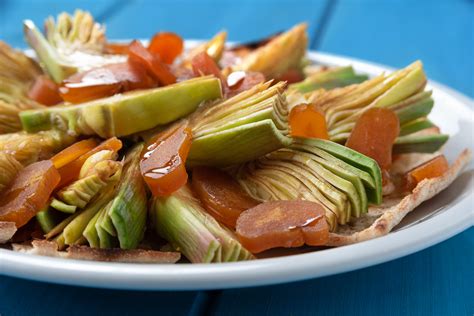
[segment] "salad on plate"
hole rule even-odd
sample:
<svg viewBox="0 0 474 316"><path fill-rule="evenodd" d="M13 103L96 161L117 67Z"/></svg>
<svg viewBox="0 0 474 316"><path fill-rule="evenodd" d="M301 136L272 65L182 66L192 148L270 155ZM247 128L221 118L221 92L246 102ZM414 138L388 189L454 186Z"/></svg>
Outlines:
<svg viewBox="0 0 474 316"><path fill-rule="evenodd" d="M24 21L24 36L32 50L23 52L0 41L0 240L3 248L39 255L88 260L146 263L211 263L253 260L264 257L271 249L300 247L314 251L361 242L388 234L407 214L451 184L470 160L471 154L467 148L450 164L443 154L443 146L449 139L428 117L434 105L431 91L426 89L427 77L419 60L402 69L370 78L355 72L351 66L335 67L312 64L306 57L308 42L305 23L257 42L234 45L226 44L227 32L220 32L211 39L189 48L180 36L171 32L158 32L148 41L113 42L107 39L104 25L98 24L88 12L77 10L74 14L62 13L56 18L47 18L42 32L31 20Z"/></svg>

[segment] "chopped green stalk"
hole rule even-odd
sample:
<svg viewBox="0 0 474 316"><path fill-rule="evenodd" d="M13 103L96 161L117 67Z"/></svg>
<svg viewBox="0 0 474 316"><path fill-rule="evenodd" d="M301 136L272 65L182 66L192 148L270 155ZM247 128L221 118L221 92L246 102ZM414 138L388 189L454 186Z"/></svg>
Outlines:
<svg viewBox="0 0 474 316"><path fill-rule="evenodd" d="M430 128L435 127L435 125L429 120L423 117L418 119L417 119L400 126L400 131L399 136L405 136L411 134Z"/></svg>
<svg viewBox="0 0 474 316"><path fill-rule="evenodd" d="M66 247L64 235L62 232L61 234L57 236L54 240L56 241L58 248L58 250L62 250Z"/></svg>
<svg viewBox="0 0 474 316"><path fill-rule="evenodd" d="M101 228L105 230L108 234L114 237L117 237L117 233L113 223L112 220L108 214L108 211L110 207L109 205L105 210L105 214L100 223Z"/></svg>
<svg viewBox="0 0 474 316"><path fill-rule="evenodd" d="M99 236L95 227L100 215L101 215L101 212L98 212L89 222L84 230L83 235L86 239L89 244L90 247L96 248L100 248L100 241Z"/></svg>
<svg viewBox="0 0 474 316"><path fill-rule="evenodd" d="M416 102L400 108L395 111L399 119L400 124L404 124L411 121L422 117L426 117L431 111L434 105L434 101L431 97L427 97Z"/></svg>
<svg viewBox="0 0 474 316"><path fill-rule="evenodd" d="M60 222L45 235L46 240L47 239L51 239L56 236L60 234L62 235L62 233L65 227L75 219L79 213L74 213L76 214L71 215L64 219ZM65 236L61 237L64 238L64 237Z"/></svg>
<svg viewBox="0 0 474 316"><path fill-rule="evenodd" d="M191 192L188 187L184 187L171 196L164 198L158 198L154 199L151 210L155 228L160 235L167 240L177 249L183 253L191 262L195 263L222 262L235 261L240 258L249 259L254 258L234 237L231 232L221 226L213 217L206 213L198 200L193 197Z"/></svg>
<svg viewBox="0 0 474 316"><path fill-rule="evenodd" d="M103 228L104 224L105 223L103 222L107 220L107 207L106 207L100 211L100 214L95 225L96 230L99 238L99 242L100 248L106 249L109 248L113 248L116 243L113 237Z"/></svg>
<svg viewBox="0 0 474 316"><path fill-rule="evenodd" d="M77 206L73 205L67 204L61 201L56 199L52 199L50 206L55 209L61 212L71 214L75 213L77 209Z"/></svg>
<svg viewBox="0 0 474 316"><path fill-rule="evenodd" d="M227 166L255 159L267 153L291 144L291 139L287 137L288 131L287 115L288 115L287 103L283 94L284 84L280 82L269 88L269 83L258 85L231 98L195 114L192 120L193 141L187 162L189 166L198 165L208 165Z"/></svg>
<svg viewBox="0 0 474 316"><path fill-rule="evenodd" d="M58 107L51 107L41 110L24 111L20 115L23 127L27 132L34 132L56 128L65 129L70 133L76 135L92 135L96 134L104 138L115 136L125 136L169 123L194 111L202 102L222 98L220 83L218 79L211 76L206 76L188 80L164 87L146 90L132 91L106 98L80 104Z"/></svg>
<svg viewBox="0 0 474 316"><path fill-rule="evenodd" d="M123 249L131 249L136 248L143 237L145 229L147 213L147 195L140 171L139 166L143 144L139 144L132 149L126 154L125 165L122 173L122 177L115 190L114 197L97 213L89 221L83 232L83 236L87 239L91 247L104 248L109 248L119 246Z"/></svg>
<svg viewBox="0 0 474 316"><path fill-rule="evenodd" d="M116 233L121 249L132 249L137 247L139 243L143 238L146 224L147 212L147 196L145 187L139 166L141 152L143 148L142 144L134 147L126 156L125 167L123 173L123 177L118 186L116 196L113 200L110 208L108 209L107 214L113 224L113 228ZM107 230L112 234L113 230Z"/></svg>
<svg viewBox="0 0 474 316"><path fill-rule="evenodd" d="M295 83L290 85L288 89L293 89L297 90L301 93L305 93L313 91L319 89L331 89L339 87L343 87L352 84L360 83L368 79L368 75L357 75L353 69L351 65L346 67L337 67L318 71L310 74L301 82Z"/></svg>
<svg viewBox="0 0 474 316"><path fill-rule="evenodd" d="M109 185L115 183L120 179L122 171L122 163L118 161L115 161L117 155L115 152L108 150L103 150L94 154L85 161L80 172L79 179L61 190L57 194L57 196L65 205L83 208L103 189Z"/></svg>
<svg viewBox="0 0 474 316"><path fill-rule="evenodd" d="M82 234L87 225L97 212L101 211L111 199L113 196L114 190L113 185L105 190L102 194L98 196L80 213L64 228L63 232L65 244L70 245L75 244L82 236Z"/></svg>
<svg viewBox="0 0 474 316"><path fill-rule="evenodd" d="M46 206L43 210L36 214L36 218L40 226L45 234L46 234L53 230L56 226L61 220L61 214L52 209L48 206Z"/></svg>
<svg viewBox="0 0 474 316"><path fill-rule="evenodd" d="M411 134L410 135L398 137L395 142L393 148L393 153L399 154L406 153L433 153L437 151L446 143L450 136L445 134L423 135Z"/></svg>

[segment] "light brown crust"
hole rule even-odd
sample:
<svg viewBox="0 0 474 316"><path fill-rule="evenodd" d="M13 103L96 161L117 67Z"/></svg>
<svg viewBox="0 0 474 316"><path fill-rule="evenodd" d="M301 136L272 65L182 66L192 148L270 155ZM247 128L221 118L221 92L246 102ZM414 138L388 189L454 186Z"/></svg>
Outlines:
<svg viewBox="0 0 474 316"><path fill-rule="evenodd" d="M176 252L164 252L152 250L134 249L130 250L118 249L99 249L86 246L72 246L67 249L67 251L58 251L58 246L56 242L44 240L33 240L30 245L28 244L12 244L13 250L30 254L71 259L100 261L111 262L134 263L176 263L180 258L180 253Z"/></svg>
<svg viewBox="0 0 474 316"><path fill-rule="evenodd" d="M388 199L380 206L370 207L368 213L353 221L350 226L346 225L339 228L337 233L331 233L329 237L328 246L339 246L351 244L376 238L387 234L410 212L423 202L431 198L449 186L457 177L471 159L471 150L465 149L456 160L446 173L442 176L436 178L422 180L411 193L402 198Z"/></svg>
<svg viewBox="0 0 474 316"><path fill-rule="evenodd" d="M0 221L0 244L8 242L10 240L17 230L16 226L14 222L8 222Z"/></svg>

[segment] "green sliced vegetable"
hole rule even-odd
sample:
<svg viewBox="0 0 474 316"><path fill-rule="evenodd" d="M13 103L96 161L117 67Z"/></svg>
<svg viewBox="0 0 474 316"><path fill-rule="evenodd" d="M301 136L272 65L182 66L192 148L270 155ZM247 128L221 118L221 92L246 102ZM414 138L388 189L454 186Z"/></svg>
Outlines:
<svg viewBox="0 0 474 316"><path fill-rule="evenodd" d="M287 137L288 131L287 116L288 112L287 105L283 92L284 84L280 82L269 88L269 83L261 84L241 93L234 97L206 109L194 115L192 121L193 141L187 161L188 166L201 165L227 166L255 159L274 150L287 146L291 143L291 139Z"/></svg>
<svg viewBox="0 0 474 316"><path fill-rule="evenodd" d="M400 126L400 129L399 136L405 136L411 134L430 128L435 127L435 125L429 120L423 117L409 122Z"/></svg>
<svg viewBox="0 0 474 316"><path fill-rule="evenodd" d="M169 123L194 111L202 102L222 98L220 82L216 77L207 76L188 80L164 87L147 90L131 91L126 93L75 105L55 107L51 107L41 110L24 111L20 115L23 127L27 132L35 132L54 128L65 129L75 135L92 135L96 134L104 138L128 135L149 129L160 125Z"/></svg>
<svg viewBox="0 0 474 316"><path fill-rule="evenodd" d="M62 204L72 207L84 208L101 190L112 184L117 182L120 178L122 173L122 163L114 160L118 157L115 152L108 150L102 150L90 156L84 163L80 171L79 179L61 190L57 194L57 199L61 200Z"/></svg>
<svg viewBox="0 0 474 316"><path fill-rule="evenodd" d="M319 89L327 89L327 90L339 87L343 87L348 85L360 83L368 79L368 75L357 75L354 70L352 66L348 66L344 67L338 67L317 71L307 75L307 77L303 81L289 85L289 89L295 89L301 93L305 93L313 91Z"/></svg>
<svg viewBox="0 0 474 316"><path fill-rule="evenodd" d="M64 203L64 202L57 199L52 199L50 206L56 210L65 213L72 214L76 212L77 208L77 206Z"/></svg>
<svg viewBox="0 0 474 316"><path fill-rule="evenodd" d="M443 134L424 135L410 134L410 135L398 137L395 142L393 148L393 153L399 154L404 153L433 153L437 151L446 143L449 138L449 135Z"/></svg>
<svg viewBox="0 0 474 316"><path fill-rule="evenodd" d="M153 224L158 234L170 242L173 247L181 252L193 263L226 262L232 261L253 259L253 255L244 249L230 231L220 225L213 217L206 213L198 200L192 196L191 190L187 187L183 187L174 194L168 197L154 199L152 204L151 213L153 220Z"/></svg>
<svg viewBox="0 0 474 316"><path fill-rule="evenodd" d="M51 209L48 204L43 210L36 214L36 219L38 222L44 233L46 234L53 230L61 220L63 216L60 216L63 214L52 209Z"/></svg>
<svg viewBox="0 0 474 316"><path fill-rule="evenodd" d="M118 186L116 195L107 211L107 215L113 224L113 228L106 231L113 235L114 230L119 241L120 248L125 249L131 249L136 248L143 237L146 225L147 211L147 196L145 186L140 171L139 165L141 152L143 148L142 144L136 146L127 154L123 176Z"/></svg>
<svg viewBox="0 0 474 316"><path fill-rule="evenodd" d="M73 16L66 13L62 13L58 16L56 21L51 17L45 21L45 28L46 38L31 20L24 21L24 33L26 40L30 46L36 53L40 61L42 66L55 82L60 83L66 78L79 71L83 71L108 64L122 62L126 61L126 56L116 55L108 55L104 53L106 41L105 32L105 27L99 23L95 22L91 14L80 10L76 10Z"/></svg>
<svg viewBox="0 0 474 316"><path fill-rule="evenodd" d="M375 160L347 147L341 145L330 141L319 139L310 139L311 145L321 149L329 153L347 163L370 174L375 184L375 192L371 193L369 198L373 204L380 204L382 201L382 180L380 168Z"/></svg>

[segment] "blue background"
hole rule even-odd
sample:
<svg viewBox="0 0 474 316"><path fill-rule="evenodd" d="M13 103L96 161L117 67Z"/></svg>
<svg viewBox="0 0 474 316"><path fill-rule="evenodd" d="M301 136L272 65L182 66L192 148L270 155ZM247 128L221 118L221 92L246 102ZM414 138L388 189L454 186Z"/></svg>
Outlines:
<svg viewBox="0 0 474 316"><path fill-rule="evenodd" d="M186 1L106 0L60 1L52 0L38 1L0 0L0 39L18 47L25 47L22 37L21 21L28 17L40 25L46 16L81 8L91 11L97 19L107 25L109 38L147 38L159 30L175 31L186 38L208 38L221 29L228 30L230 40L245 41L259 38L287 28L301 21L309 22L310 44L312 49L365 59L395 67L402 67L417 59L421 59L430 78L450 86L474 98L474 0L434 1L383 1L369 0L325 1L210 1ZM307 281L267 287L203 292L140 292L93 289L45 284L0 276L0 315L81 315L85 313L104 315L155 314L166 315L448 315L474 315L474 227L455 237L421 252L387 263L349 273Z"/></svg>

